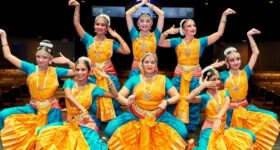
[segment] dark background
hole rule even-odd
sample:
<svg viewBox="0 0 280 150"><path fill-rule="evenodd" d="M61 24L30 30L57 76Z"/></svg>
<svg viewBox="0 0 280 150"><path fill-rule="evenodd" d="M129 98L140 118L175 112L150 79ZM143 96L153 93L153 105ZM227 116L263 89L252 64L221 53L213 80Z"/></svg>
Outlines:
<svg viewBox="0 0 280 150"><path fill-rule="evenodd" d="M257 41L280 41L280 28L279 17L279 0L275 0L271 4L269 0L160 0L152 2L161 7L194 7L194 19L198 28L196 37L209 35L217 30L220 18L223 11L227 8L232 8L238 13L228 17L227 23L224 35L216 44L222 44L230 42L242 42L243 39L247 39L246 32L253 27L262 31L262 35L256 38ZM84 46L79 40L74 28L72 20L74 7L68 7L68 0L38 0L34 1L26 0L11 0L7 1L2 1L0 7L0 27L6 30L8 36L34 38L41 38L55 40L67 39L74 42L75 48L75 59L82 55L86 55ZM83 4L80 0L81 6L81 24L87 32L93 34L93 25L94 17L91 16L91 5L102 6L124 6L128 8L136 4L135 0L86 0ZM165 69L173 69L176 64L176 57L173 49L166 49L158 48L159 64L160 68ZM112 28L116 30L127 42L131 48L131 43L126 25L125 18L111 18ZM132 58L132 54L129 56L113 55L113 61L115 66L121 70L130 68ZM212 62L213 51L209 50L214 48L210 45L206 50L201 59L201 65L204 66ZM164 30L165 30L174 24L178 27L181 19L165 19Z"/></svg>

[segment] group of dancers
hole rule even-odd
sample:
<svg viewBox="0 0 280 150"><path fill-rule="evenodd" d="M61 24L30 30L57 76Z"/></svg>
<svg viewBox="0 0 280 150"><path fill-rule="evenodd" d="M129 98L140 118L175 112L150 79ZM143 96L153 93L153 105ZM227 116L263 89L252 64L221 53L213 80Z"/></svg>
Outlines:
<svg viewBox="0 0 280 150"><path fill-rule="evenodd" d="M246 98L248 90L248 81L259 55L259 50L252 35L262 33L258 30L253 28L246 33L252 50L252 54L248 63L244 68L240 68L241 64L240 54L236 48L230 47L224 51L225 61L216 62L202 69L199 64L199 60L206 47L214 43L223 35L227 20L227 16L237 13L229 8L223 12L217 31L205 37L195 38L197 28L193 19L182 19L179 28L172 27L163 32L164 18L164 12L160 9L146 0L143 0L126 11L126 20L132 44L133 61L128 79L122 87L118 80L116 71L111 60L113 53L118 53L126 55L131 53L129 46L117 32L111 29L110 17L105 14L101 14L95 18L94 25L95 37L86 32L80 23L80 3L75 0L69 0L69 6L75 7L73 18L74 26L87 51L87 57L82 56L74 63L62 55L54 58L52 54L53 44L48 40L44 40L39 43L36 54L36 65L18 58L11 53L5 31L0 28L0 33L4 57L27 75L27 84L31 97L30 102L24 106L15 107L3 109L0 113L0 122L1 138L4 149L89 149L93 150L114 149L168 150L200 149L198 150L253 149L268 150L273 148L279 133L279 122L276 114L249 104ZM174 48L178 62L171 80L166 76L159 73L158 60L156 53L157 46ZM61 88L65 91L67 116L65 121L62 118L61 108L54 94L59 86L58 78L69 77ZM143 5L147 6L158 15L157 25L153 31L151 28L154 21L149 13L141 13L135 26L131 15ZM201 105L206 111L206 118L202 126L199 141L196 142L188 137L188 132L197 130L200 122L200 113ZM62 64L68 64L70 68L52 67L51 63ZM228 70L219 73L216 69L226 64ZM167 39L168 35L181 33L181 37ZM114 39L106 38L107 31ZM100 138L100 132L105 133L104 137ZM120 106L127 106L125 110Z"/></svg>

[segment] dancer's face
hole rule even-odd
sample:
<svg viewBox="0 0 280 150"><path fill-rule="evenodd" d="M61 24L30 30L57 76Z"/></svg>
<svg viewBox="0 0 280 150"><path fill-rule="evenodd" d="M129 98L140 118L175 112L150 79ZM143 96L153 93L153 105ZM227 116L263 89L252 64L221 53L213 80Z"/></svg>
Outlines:
<svg viewBox="0 0 280 150"><path fill-rule="evenodd" d="M189 19L184 23L183 28L183 30L186 36L194 36L195 35L197 30L195 22L191 19Z"/></svg>
<svg viewBox="0 0 280 150"><path fill-rule="evenodd" d="M151 16L147 15L148 14L144 14L140 16L138 20L138 26L140 31L150 31L151 28L153 23L152 20Z"/></svg>
<svg viewBox="0 0 280 150"><path fill-rule="evenodd" d="M75 69L76 75L76 79L80 81L84 81L88 79L89 75L89 70L86 65L82 62L81 62L77 64L76 63Z"/></svg>
<svg viewBox="0 0 280 150"><path fill-rule="evenodd" d="M47 52L43 50L38 50L36 54L36 61L39 67L44 67L48 66L52 59L52 55Z"/></svg>
<svg viewBox="0 0 280 150"><path fill-rule="evenodd" d="M229 54L228 59L227 57L227 62L229 65L230 69L235 69L233 70L239 69L241 65L241 61L240 54L238 53L234 53L236 52Z"/></svg>
<svg viewBox="0 0 280 150"><path fill-rule="evenodd" d="M155 56L149 55L145 57L142 63L143 70L145 74L154 74L156 72L157 66L157 62L155 58L153 57Z"/></svg>
<svg viewBox="0 0 280 150"><path fill-rule="evenodd" d="M96 20L94 24L94 28L96 33L99 34L106 34L108 29L108 26L104 18L100 18L96 19Z"/></svg>
<svg viewBox="0 0 280 150"><path fill-rule="evenodd" d="M215 73L215 74L211 76L208 80L209 81L214 81L215 83L215 89L219 89L219 88L221 84L221 83L220 79L219 74Z"/></svg>

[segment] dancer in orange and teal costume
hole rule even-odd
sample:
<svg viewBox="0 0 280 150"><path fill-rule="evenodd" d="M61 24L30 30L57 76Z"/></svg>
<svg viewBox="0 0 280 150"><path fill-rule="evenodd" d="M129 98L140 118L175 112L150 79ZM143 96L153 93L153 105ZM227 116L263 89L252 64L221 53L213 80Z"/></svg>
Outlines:
<svg viewBox="0 0 280 150"><path fill-rule="evenodd" d="M157 44L161 34L163 28L164 22L164 12L154 5L148 2L148 0L143 0L138 4L137 4L132 7L127 11L126 12L126 19L127 25L132 43L133 59L133 61L130 72L129 77L140 74L139 63L139 62L144 54L148 52L151 52L156 54ZM148 6L148 7L158 15L158 19L157 24L155 30L151 33L151 28L153 24L153 19L151 15L147 12L141 12L141 13L138 18L137 25L140 31L137 31L137 30L133 22L132 14L144 5Z"/></svg>
<svg viewBox="0 0 280 150"><path fill-rule="evenodd" d="M241 61L240 54L235 47L231 47L227 48L224 52L226 58L226 62L230 70L221 72L221 78L224 83L224 87L228 90L230 94L231 100L230 102L231 106L228 112L227 124L230 126L237 127L245 128L251 131L256 135L257 139L254 145L254 149L272 149L276 141L277 137L279 133L279 125L278 118L277 114L267 110L261 109L257 107L252 105L248 105L247 98L246 100L249 85L248 84L249 77L253 74L252 70L253 70L259 54L259 50L252 35L256 34L260 34L259 30L253 28L249 31L247 33L248 38L251 46L252 52L249 62L242 70L239 69L241 65Z"/></svg>
<svg viewBox="0 0 280 150"><path fill-rule="evenodd" d="M120 88L120 83L118 80L116 71L111 60L113 53L117 53L126 55L130 54L130 50L128 46L121 36L117 32L112 30L110 26L111 24L109 16L105 14L101 14L96 17L94 24L94 28L96 35L92 36L84 30L80 23L80 3L75 0L70 0L69 3L70 6L75 6L75 9L73 19L74 25L77 32L83 43L85 44L88 56L90 59L93 65L96 69L103 70L110 76L114 83L118 91ZM92 115L97 120L95 120L99 127L101 127L101 122L107 122L122 113L121 105L114 99L102 97L99 97L97 101L93 102L95 103L90 111ZM94 70L93 72L94 76L91 76L90 82L96 83L97 85L106 90L108 90L108 84L105 78L100 77ZM106 33L109 32L112 37L116 38L119 42L113 39L106 38Z"/></svg>
<svg viewBox="0 0 280 150"><path fill-rule="evenodd" d="M172 82L179 92L181 96L185 96L199 85L198 81L201 74L201 68L199 64L199 59L203 53L205 48L215 42L223 35L228 15L235 14L235 11L229 8L223 12L219 26L218 31L208 36L203 37L199 38L195 38L196 30L197 30L195 22L191 19L183 19L180 23L180 28L176 28L173 26L169 29L164 32L161 36L158 45L161 47L170 47L175 48L177 58L178 62L174 72L174 76ZM181 120L185 123L189 131L195 131L200 121L200 106L197 104L190 104L183 100L179 100L178 104L169 106L168 111L172 113ZM185 38L176 38L166 39L169 34L175 34L180 33Z"/></svg>
<svg viewBox="0 0 280 150"><path fill-rule="evenodd" d="M111 78L107 74L103 73L99 74L103 77L107 79L110 84L110 92L108 92L94 84L88 82L88 78L90 75L91 67L91 63L88 57L80 57L75 65L75 69L76 75L74 79L67 79L64 84L63 88L65 92L66 98L67 121L62 122L58 122L50 124L39 129L36 144L36 149L44 150L45 149L61 149L74 150L78 149L93 150L103 150L108 149L106 143L100 139L97 126L92 118L88 113L93 101L98 97L102 96L107 97L116 97L118 94L116 89Z"/></svg>
<svg viewBox="0 0 280 150"><path fill-rule="evenodd" d="M30 102L24 106L21 106L3 109L0 113L0 120L1 138L3 145L4 149L35 149L36 131L37 129L47 124L59 121L62 121L62 115L61 108L57 100L54 95L55 92L59 86L58 78L61 77L71 76L75 74L73 71L68 69L56 67L48 66L52 61L52 50L53 44L49 40L45 40L41 41L36 53L36 59L37 65L21 60L12 54L11 54L7 39L6 34L4 30L0 29L1 38L4 57L11 63L24 72L27 76L27 84L31 97Z"/></svg>
<svg viewBox="0 0 280 150"><path fill-rule="evenodd" d="M184 124L178 119L164 110L168 104L173 104L177 102L179 98L179 94L168 78L163 75L157 74L156 70L157 66L157 58L155 54L151 53L148 53L143 56L142 62L143 72L141 75L134 76L128 79L123 88L120 90L118 100L124 104L129 105L129 111L125 112L109 122L105 130L105 135L109 138L108 145L109 149L150 149L173 149L184 150L186 146L187 131ZM170 95L170 99L165 99L166 92Z"/></svg>
<svg viewBox="0 0 280 150"><path fill-rule="evenodd" d="M247 150L252 148L253 144L256 140L256 136L250 131L243 128L227 127L226 122L227 111L229 107L230 100L228 90L217 90L220 86L221 82L219 79L219 72L211 67L209 66L202 70L202 74L201 81L203 81L201 85L192 91L185 99L191 103L200 103L203 108L205 108L206 118L203 124L198 142L198 146L195 146L193 138L188 141L188 148L195 150L221 150L232 149ZM205 93L198 95L203 89Z"/></svg>

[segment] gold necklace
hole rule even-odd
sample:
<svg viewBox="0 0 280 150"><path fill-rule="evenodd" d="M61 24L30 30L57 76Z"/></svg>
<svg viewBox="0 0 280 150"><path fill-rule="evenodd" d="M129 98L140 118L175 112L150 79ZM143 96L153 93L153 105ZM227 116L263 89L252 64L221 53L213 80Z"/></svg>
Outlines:
<svg viewBox="0 0 280 150"><path fill-rule="evenodd" d="M75 97L76 100L78 101L82 91L83 91L86 85L84 85L80 90L77 83L75 82L73 87L71 91L71 92L73 95L74 97L74 90L75 88L78 92L78 93Z"/></svg>
<svg viewBox="0 0 280 150"><path fill-rule="evenodd" d="M191 50L194 39L192 39L189 47L187 47L187 41L188 40L184 39L184 44L186 48L185 53L188 57L191 53Z"/></svg>
<svg viewBox="0 0 280 150"><path fill-rule="evenodd" d="M150 35L150 33L146 35L147 36L142 35L142 32L138 33L141 35L139 35L140 49L144 51L145 50L147 49L146 41L148 36Z"/></svg>
<svg viewBox="0 0 280 150"><path fill-rule="evenodd" d="M231 71L229 71L230 77L231 82L233 86L232 90L235 92L238 92L239 91L240 77L240 71L238 71L238 79L237 84L234 83Z"/></svg>
<svg viewBox="0 0 280 150"><path fill-rule="evenodd" d="M106 38L102 39L104 40L98 41L96 39L97 38L93 38L95 39L94 43L94 49L93 47L94 51L96 61L95 59L96 62L99 57L99 55L100 55L103 48L103 45Z"/></svg>
<svg viewBox="0 0 280 150"><path fill-rule="evenodd" d="M43 87L41 88L39 88L39 79L40 81L39 70L38 72L39 68L37 65L36 71L37 77L37 81L36 86L39 91L41 91L45 89L46 83L47 78L49 73L49 67L47 68L47 72L45 78L44 76L44 80Z"/></svg>
<svg viewBox="0 0 280 150"><path fill-rule="evenodd" d="M146 88L147 88L146 85L146 81L143 75L142 78L143 80L144 84L143 82L144 86L143 84L144 88L143 86L144 90L143 88L144 95L144 99L146 100L150 100L151 98L152 88L153 90L154 84L154 75L152 78L152 84L150 89L147 93Z"/></svg>
<svg viewBox="0 0 280 150"><path fill-rule="evenodd" d="M217 101L208 91L207 94L209 95L213 102L215 106L217 114L218 113L219 113L221 109L221 104L222 106L221 102L222 104L221 99L221 98L217 89L216 91L218 98L219 101L217 103Z"/></svg>

